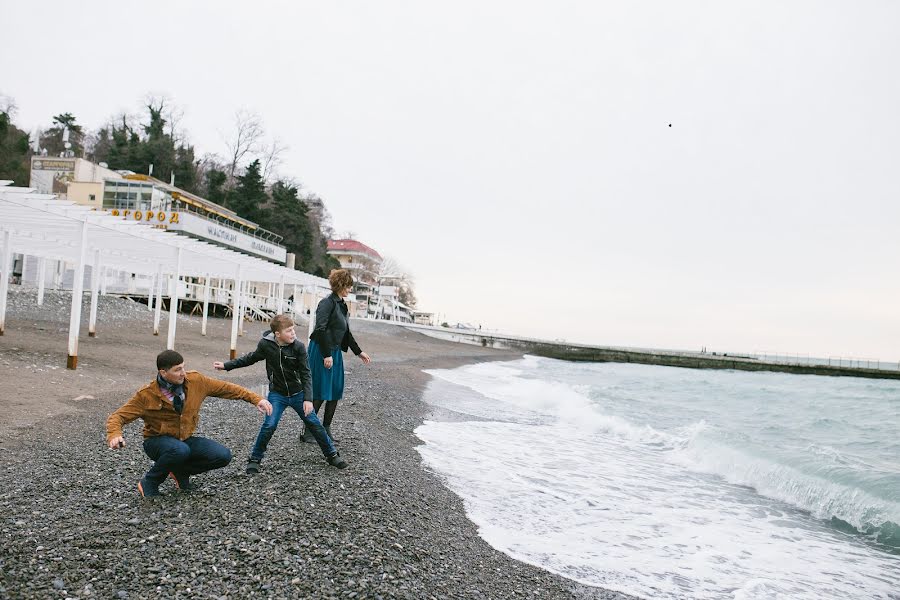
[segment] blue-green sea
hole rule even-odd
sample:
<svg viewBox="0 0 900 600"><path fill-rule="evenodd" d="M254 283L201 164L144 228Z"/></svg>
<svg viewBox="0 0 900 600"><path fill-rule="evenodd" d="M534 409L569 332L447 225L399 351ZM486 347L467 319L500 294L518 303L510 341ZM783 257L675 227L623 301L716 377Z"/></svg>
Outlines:
<svg viewBox="0 0 900 600"><path fill-rule="evenodd" d="M582 364L528 356L520 360L435 371L425 399L440 408L441 421L428 421L418 429L424 461L464 500L468 514L488 542L513 556L584 583L620 590L646 598L823 599L900 598L900 381L751 372L696 370L628 364Z"/></svg>

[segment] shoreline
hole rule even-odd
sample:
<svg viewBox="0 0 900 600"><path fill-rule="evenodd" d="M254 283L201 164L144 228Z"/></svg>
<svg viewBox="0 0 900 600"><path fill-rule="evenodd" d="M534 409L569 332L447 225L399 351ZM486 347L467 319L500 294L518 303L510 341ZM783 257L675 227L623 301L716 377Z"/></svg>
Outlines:
<svg viewBox="0 0 900 600"><path fill-rule="evenodd" d="M512 360L522 355L435 340L392 326L352 322L354 334L374 361L369 367L347 354L347 388L333 424L338 446L351 468L339 472L325 465L315 444L299 444L300 418L287 414L273 439L260 475L250 478L242 470L261 418L243 402L213 399L204 404L199 432L230 447L235 457L228 467L197 477L199 491L179 496L165 483L158 501L142 501L134 486L150 463L140 448L140 421L126 427L126 449L116 452L104 449L104 418L153 376L152 359L165 345L165 338L151 336L152 316L144 305L135 315L105 320L102 303L97 338L79 337L79 369L65 371L65 316L40 319L10 311L6 335L0 338L0 378L17 382L16 394L5 394L0 404L0 519L0 596L28 598L69 597L174 597L235 598L260 597L451 598L629 598L622 594L580 584L507 556L489 546L466 516L462 501L425 467L415 447L422 443L412 432L434 411L421 398L430 377L422 369L450 368L484 360ZM185 356L188 368L257 389L266 383L262 364L229 373L214 373L210 363L228 357L227 321L210 319L208 337L199 336L199 319L180 318L176 347ZM241 354L252 349L265 323L248 323L237 347ZM107 309L121 312L118 299L109 299Z"/></svg>

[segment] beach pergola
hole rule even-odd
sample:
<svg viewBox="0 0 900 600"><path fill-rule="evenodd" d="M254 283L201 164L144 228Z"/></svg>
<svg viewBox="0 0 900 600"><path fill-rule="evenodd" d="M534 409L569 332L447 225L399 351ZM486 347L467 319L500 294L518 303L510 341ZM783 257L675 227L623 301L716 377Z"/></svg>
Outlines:
<svg viewBox="0 0 900 600"><path fill-rule="evenodd" d="M205 279L202 331L205 335L211 278L233 280L231 339L231 357L235 358L239 323L243 311L244 283L251 281L278 284L278 313L282 312L285 285L299 286L328 289L327 280L201 241L124 219L46 194L35 193L33 189L13 186L11 181L0 181L0 287L0 336L4 332L13 251L38 258L38 292L39 304L43 296L45 260L58 260L75 264L69 327L67 368L76 369L85 267L91 265L89 336L95 334L100 268L145 275L152 281L149 293L151 301L155 290L154 332L158 334L164 281L169 276L169 310L167 348L174 350L180 277L200 277Z"/></svg>

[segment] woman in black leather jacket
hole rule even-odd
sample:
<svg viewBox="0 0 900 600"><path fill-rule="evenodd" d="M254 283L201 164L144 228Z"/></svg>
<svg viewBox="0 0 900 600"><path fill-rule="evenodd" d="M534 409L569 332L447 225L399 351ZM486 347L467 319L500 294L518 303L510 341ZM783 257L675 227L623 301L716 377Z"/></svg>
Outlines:
<svg viewBox="0 0 900 600"><path fill-rule="evenodd" d="M330 438L335 439L330 428L338 400L342 399L344 383L343 353L350 349L367 365L370 361L370 357L362 351L350 331L348 308L344 300L352 288L353 280L349 272L343 268L330 271L329 282L333 293L319 302L316 311L314 328L310 336L309 351L309 365L312 375L312 399L316 414L324 402L326 411L322 422Z"/></svg>

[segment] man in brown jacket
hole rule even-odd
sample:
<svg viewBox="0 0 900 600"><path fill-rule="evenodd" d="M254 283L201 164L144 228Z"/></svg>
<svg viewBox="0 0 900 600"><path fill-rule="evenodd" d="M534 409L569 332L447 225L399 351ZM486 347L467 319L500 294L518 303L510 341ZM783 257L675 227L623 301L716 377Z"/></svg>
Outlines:
<svg viewBox="0 0 900 600"><path fill-rule="evenodd" d="M160 496L159 487L168 475L174 480L176 487L182 491L190 490L190 476L225 466L230 463L232 455L230 450L217 442L193 435L198 423L200 407L207 396L240 399L254 404L261 413L272 414L272 405L260 396L240 386L207 377L196 371L185 371L183 356L172 350L165 350L157 356L157 379L140 389L127 403L111 414L107 421L107 443L112 450L124 447L123 426L139 418L144 420L144 451L155 462L138 484L138 489L143 497Z"/></svg>

